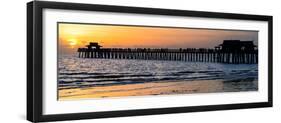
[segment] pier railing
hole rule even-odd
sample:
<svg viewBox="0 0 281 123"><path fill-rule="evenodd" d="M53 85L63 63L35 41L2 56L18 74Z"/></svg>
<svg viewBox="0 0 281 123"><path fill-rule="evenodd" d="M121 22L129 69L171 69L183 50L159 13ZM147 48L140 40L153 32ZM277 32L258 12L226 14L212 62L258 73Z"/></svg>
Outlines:
<svg viewBox="0 0 281 123"><path fill-rule="evenodd" d="M202 48L196 49L197 48L177 49L159 49L141 48L137 48L133 49L129 48L101 48L97 49L89 48L78 48L78 57L81 58L90 58L113 59L132 59L155 60L169 60L178 61L201 62L216 62L220 63L239 64L257 64L258 62L258 50L241 50L231 51L219 49L206 49Z"/></svg>

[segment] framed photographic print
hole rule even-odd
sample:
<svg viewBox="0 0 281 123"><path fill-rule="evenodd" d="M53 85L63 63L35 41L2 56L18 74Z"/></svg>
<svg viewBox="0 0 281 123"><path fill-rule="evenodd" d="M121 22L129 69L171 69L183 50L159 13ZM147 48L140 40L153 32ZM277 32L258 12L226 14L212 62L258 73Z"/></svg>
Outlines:
<svg viewBox="0 0 281 123"><path fill-rule="evenodd" d="M144 115L177 113L234 109L267 107L272 107L272 16L223 13L164 9L117 6L39 1L27 3L27 108L27 120L35 122L100 118Z"/></svg>

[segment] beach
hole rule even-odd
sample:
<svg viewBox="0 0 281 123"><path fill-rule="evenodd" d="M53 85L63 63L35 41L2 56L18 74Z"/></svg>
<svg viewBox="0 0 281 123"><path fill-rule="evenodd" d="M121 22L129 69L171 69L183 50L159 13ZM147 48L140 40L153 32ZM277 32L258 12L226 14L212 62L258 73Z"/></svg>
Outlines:
<svg viewBox="0 0 281 123"><path fill-rule="evenodd" d="M154 82L138 84L117 85L113 86L95 87L79 88L69 89L65 89L59 90L59 100L72 100L79 99L102 98L113 97L130 96L134 96L157 95L161 95L182 94L203 93L226 92L240 92L244 87L244 91L255 91L255 89L247 89L247 87L254 86L251 84L256 84L257 82L258 81L249 82L245 81L233 82L225 82L217 80L201 80L199 81L194 81L172 82ZM234 86L236 85L238 87L233 87L233 89L229 90L227 86ZM238 84L243 84L247 86L241 86L240 89Z"/></svg>

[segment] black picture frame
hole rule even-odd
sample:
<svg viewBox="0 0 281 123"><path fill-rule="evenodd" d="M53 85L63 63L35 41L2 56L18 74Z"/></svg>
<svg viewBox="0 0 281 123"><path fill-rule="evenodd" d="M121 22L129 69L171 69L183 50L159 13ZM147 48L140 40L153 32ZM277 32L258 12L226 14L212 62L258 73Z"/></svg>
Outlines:
<svg viewBox="0 0 281 123"><path fill-rule="evenodd" d="M273 32L273 17L271 16L242 14L224 13L211 12L193 11L180 10L162 9L150 8L130 7L120 6L98 5L89 4L71 3L55 2L35 1L27 3L27 120L34 122L55 121L72 120L87 119L130 116L163 114L178 113L188 112L211 111L218 110L241 109L250 108L269 107L273 107L272 72L273 58L272 54ZM43 46L42 39L42 20L43 14L42 10L46 8L55 9L77 10L96 11L108 12L131 13L158 15L179 16L214 18L228 19L251 20L264 21L268 22L268 101L264 102L248 103L235 104L213 105L202 106L180 107L167 108L149 109L118 111L97 112L87 113L60 114L54 115L43 115L43 97L42 92L43 88L42 79L43 70L42 63L42 44Z"/></svg>

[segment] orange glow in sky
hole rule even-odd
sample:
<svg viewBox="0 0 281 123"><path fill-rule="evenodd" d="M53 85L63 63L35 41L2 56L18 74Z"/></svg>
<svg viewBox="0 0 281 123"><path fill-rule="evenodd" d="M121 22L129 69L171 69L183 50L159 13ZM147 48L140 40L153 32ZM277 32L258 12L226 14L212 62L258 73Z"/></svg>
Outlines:
<svg viewBox="0 0 281 123"><path fill-rule="evenodd" d="M80 47L84 47L90 42L97 42L105 48L213 48L218 45L221 44L223 40L231 39L240 40L254 40L254 42L257 46L258 35L258 31L244 31L222 30L200 29L178 28L156 27L134 26L113 25L91 24L80 24L58 23L59 29L59 50L61 54L70 53L74 53Z"/></svg>

